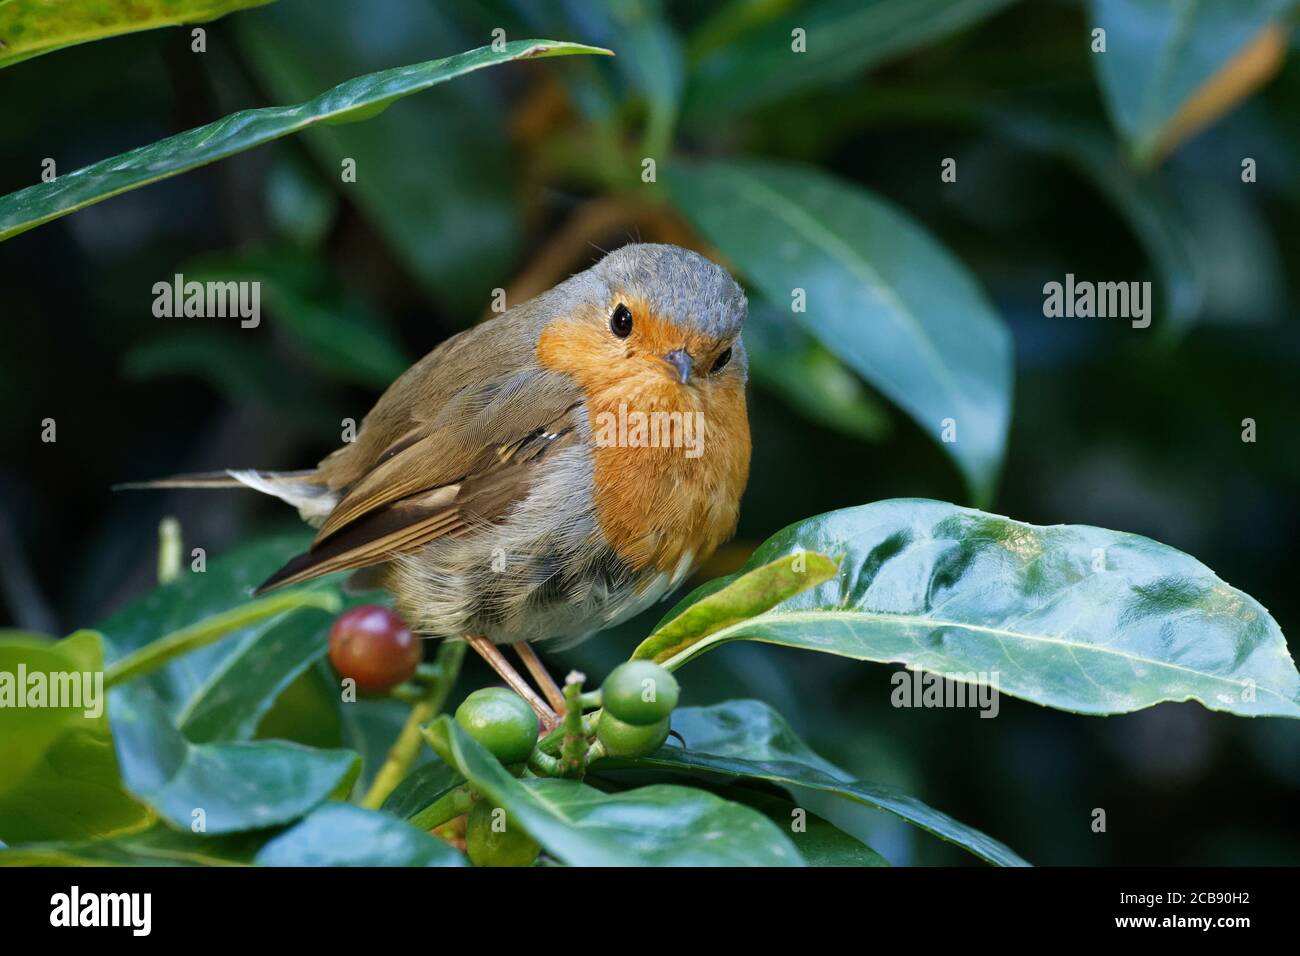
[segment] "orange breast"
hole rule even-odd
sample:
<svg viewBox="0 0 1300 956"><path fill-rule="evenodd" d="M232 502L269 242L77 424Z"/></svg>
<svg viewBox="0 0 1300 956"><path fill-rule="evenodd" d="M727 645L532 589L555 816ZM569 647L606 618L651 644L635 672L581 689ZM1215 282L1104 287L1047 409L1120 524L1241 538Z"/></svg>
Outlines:
<svg viewBox="0 0 1300 956"><path fill-rule="evenodd" d="M743 385L738 376L698 377L687 387L673 380L657 356L685 344L694 356L708 346L692 342L667 323L657 322L639 305L630 302L639 325L629 343L621 343L596 321L583 317L554 321L539 338L537 353L540 366L572 376L584 390L593 438L596 517L609 544L637 570L655 569L680 578L734 533L750 461L750 439Z"/></svg>

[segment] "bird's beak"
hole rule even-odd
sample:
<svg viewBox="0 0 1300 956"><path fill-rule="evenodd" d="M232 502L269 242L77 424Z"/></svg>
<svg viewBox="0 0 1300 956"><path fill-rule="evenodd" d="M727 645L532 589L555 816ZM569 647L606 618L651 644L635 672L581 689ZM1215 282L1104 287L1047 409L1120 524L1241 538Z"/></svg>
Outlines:
<svg viewBox="0 0 1300 956"><path fill-rule="evenodd" d="M664 360L675 370L676 376L681 384L687 383L693 370L693 358L683 349L676 349L662 356Z"/></svg>

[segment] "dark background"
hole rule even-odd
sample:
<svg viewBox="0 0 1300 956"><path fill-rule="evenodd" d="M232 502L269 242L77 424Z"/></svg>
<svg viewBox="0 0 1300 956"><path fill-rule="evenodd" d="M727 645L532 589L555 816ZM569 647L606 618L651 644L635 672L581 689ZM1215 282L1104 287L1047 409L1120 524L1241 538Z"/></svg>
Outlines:
<svg viewBox="0 0 1300 956"><path fill-rule="evenodd" d="M554 77L576 61L552 60L495 69L396 104L380 118L346 128L348 155L360 156L358 186L338 184L336 141L297 136L119 197L0 245L0 449L0 621L56 634L89 625L152 584L158 519L178 515L191 544L213 553L292 520L285 507L243 493L111 493L114 482L217 467L303 468L337 446L341 419L361 418L383 385L392 354L352 364L300 333L303 323L331 315L413 359L483 315L495 287L510 287L584 202L608 190L599 164L617 160L642 111L630 93L611 123L593 123L566 101ZM973 270L1011 329L1015 344L1015 398L1007 461L991 511L1038 524L1083 523L1145 534L1192 554L1262 602L1293 636L1300 611L1291 557L1300 527L1297 298L1300 198L1300 63L1295 44L1278 78L1142 180L1174 208L1208 284L1204 310L1182 338L1140 333L1118 320L1043 318L1041 285L1059 277L1152 278L1151 254L1095 179L1066 158L1026 149L966 108L1008 108L1106 123L1087 51L1085 12L1075 3L1029 2L870 71L675 137L680 154L795 158L864 185L905 208ZM866 779L894 784L1002 840L1035 864L1300 863L1300 731L1288 721L1238 719L1185 704L1103 719L1072 716L1003 697L1001 718L983 721L972 711L891 709L889 668L761 646L731 645L694 664L684 679L687 704L754 695L773 703L817 750ZM191 54L189 29L157 31L74 47L0 72L0 194L34 183L46 156L66 171L246 107L296 101L360 72L441 56L488 42L490 30L603 43L582 33L584 4L568 5L573 29L535 30L492 3L284 1L207 25L208 53ZM789 522L839 507L902 495L969 503L954 466L905 415L878 398L880 425L872 439L817 425L781 396L754 386L750 395L755 454L737 541L705 576L733 568L753 546ZM255 331L230 320L154 318L152 284L233 260L257 262L280 290ZM866 813L850 824L894 862L965 862L963 853ZM555 660L604 674L647 630L658 611ZM670 3L671 20L684 36L700 25L708 5ZM941 156L959 158L960 182L941 186L935 171ZM600 239L607 249L643 231L631 220ZM1260 182L1240 185L1240 157L1258 157ZM58 442L40 442L42 419L56 419ZM1108 832L1091 832L1092 809L1106 809ZM1244 417L1258 422L1258 442L1241 442Z"/></svg>

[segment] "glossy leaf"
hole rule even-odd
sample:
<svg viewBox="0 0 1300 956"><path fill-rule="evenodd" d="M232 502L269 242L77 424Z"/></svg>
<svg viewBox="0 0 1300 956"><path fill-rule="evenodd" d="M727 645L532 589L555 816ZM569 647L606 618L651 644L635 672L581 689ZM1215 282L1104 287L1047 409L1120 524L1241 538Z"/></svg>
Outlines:
<svg viewBox="0 0 1300 956"><path fill-rule="evenodd" d="M209 556L203 573L186 568L175 582L154 589L106 619L99 627L110 643L110 663L171 633L213 616L229 612L251 600L253 590L291 556L304 549L310 537L297 533L264 538L219 556ZM271 630L301 614L317 621L322 641L330 618L317 610L300 610L263 619L234 631L220 641L174 659L139 679L153 689L174 721L186 709L197 708L196 698L206 693L214 676L235 665L226 658L248 655ZM313 582L305 590L335 590L333 583Z"/></svg>
<svg viewBox="0 0 1300 956"><path fill-rule="evenodd" d="M188 830L201 820L207 834L223 834L280 825L300 818L332 795L348 792L360 767L356 753L339 750L318 750L282 741L265 741L191 744L176 730L154 692L140 681L114 689L109 695L114 741L125 786L174 827Z"/></svg>
<svg viewBox="0 0 1300 956"><path fill-rule="evenodd" d="M721 586L707 594L695 591L696 600L670 621L660 625L633 653L633 659L648 659L661 662L670 660L720 630L741 623L765 612L797 594L835 577L838 570L837 561L823 554L798 552L784 556L740 575L719 581Z"/></svg>
<svg viewBox="0 0 1300 956"><path fill-rule="evenodd" d="M820 0L789 13L715 50L697 64L688 88L685 109L692 120L704 121L749 109L816 86L845 82L868 68L954 34L1009 6L1015 0ZM794 52L792 33L796 29L805 30L806 52Z"/></svg>
<svg viewBox="0 0 1300 956"><path fill-rule="evenodd" d="M250 740L254 735L259 722L282 692L314 662L323 658L327 652L330 619L318 613L296 613L231 653L185 703L176 715L179 728L191 742Z"/></svg>
<svg viewBox="0 0 1300 956"><path fill-rule="evenodd" d="M361 759L361 770L353 792L358 798L367 791L408 719L412 706L402 701L382 697L372 698L363 697L336 704L342 726L344 745L358 753ZM420 748L412 767L412 776L425 761L434 759L426 748ZM334 687L333 698L338 702L338 674L327 663L323 665L331 676Z"/></svg>
<svg viewBox="0 0 1300 956"><path fill-rule="evenodd" d="M464 782L464 777L456 770L434 756L406 776L383 803L381 810L408 821L450 791Z"/></svg>
<svg viewBox="0 0 1300 956"><path fill-rule="evenodd" d="M587 866L706 865L799 865L801 861L791 840L766 817L754 810L696 789L667 785L656 785L608 794L576 781L548 778L516 779L450 718L443 716L426 728L426 738L488 799L562 863Z"/></svg>
<svg viewBox="0 0 1300 956"><path fill-rule="evenodd" d="M79 0L75 2L50 3L46 0L8 0L0 5L0 68L37 56L77 44L128 33L188 23L206 22L236 11L266 4L272 0L133 0L128 4L111 0Z"/></svg>
<svg viewBox="0 0 1300 956"><path fill-rule="evenodd" d="M713 632L661 662L672 670L720 643L743 638L955 675L967 683L995 683L1001 692L1050 707L1086 714L1126 713L1166 701L1196 700L1208 708L1248 716L1300 716L1300 678L1278 625L1258 602L1227 584L1190 556L1141 536L1085 526L1035 526L941 502L900 498L833 512L791 525L761 545L742 573L802 548L843 555L838 576L761 614ZM664 619L668 622L715 593L716 585L688 596Z"/></svg>
<svg viewBox="0 0 1300 956"><path fill-rule="evenodd" d="M741 788L731 787L720 794L758 810L789 834L805 863L815 867L883 867L891 864L873 849L828 821L789 801L768 794L755 791L734 792Z"/></svg>
<svg viewBox="0 0 1300 956"><path fill-rule="evenodd" d="M294 106L272 107L241 111L217 121L91 165L0 198L0 241L104 199L202 166L318 124L356 122L378 114L395 100L485 67L521 59L606 52L582 45L542 40L520 40L507 43L502 53L483 47L443 59L386 70L351 79L303 103Z"/></svg>
<svg viewBox="0 0 1300 956"><path fill-rule="evenodd" d="M1010 336L968 271L904 213L857 186L809 169L776 163L747 161L672 165L664 175L677 208L772 302L794 304L795 290L804 290L804 311L792 311L792 318L889 398L904 408L958 465L978 503L991 497L1003 457L1010 412L1012 378ZM953 422L955 441L941 441L947 420Z"/></svg>
<svg viewBox="0 0 1300 956"><path fill-rule="evenodd" d="M444 842L388 814L342 803L327 802L283 833L271 839L256 855L255 863L265 866L397 866L418 867L467 865L463 855Z"/></svg>
<svg viewBox="0 0 1300 956"><path fill-rule="evenodd" d="M153 814L122 789L107 713L107 693L102 687L103 651L100 634L83 630L57 642L34 635L11 632L0 634L0 840L10 842L87 839L148 826ZM19 706L35 699L27 694L39 684L51 689L57 683L77 696L68 700L81 706L53 707L50 691L43 692L42 706ZM101 680L98 693L93 682L97 674ZM80 680L82 675L90 675L89 685Z"/></svg>
<svg viewBox="0 0 1300 956"><path fill-rule="evenodd" d="M1262 30L1294 8L1296 0L1204 0L1172 4L1163 0L1090 0L1090 26L1106 30L1106 51L1092 56L1111 117L1139 161L1149 162L1165 149L1164 140L1193 97L1259 36ZM1214 112L1219 112L1248 90L1248 86L1223 99ZM1267 72L1255 79L1262 82Z"/></svg>
<svg viewBox="0 0 1300 956"><path fill-rule="evenodd" d="M634 766L701 772L764 781L787 788L802 787L832 794L891 813L996 865L1025 866L1026 862L1000 842L892 788L856 781L808 748L777 713L759 701L739 700L705 708L681 708L673 714L673 728L686 742L685 748L669 744L653 755L630 762Z"/></svg>

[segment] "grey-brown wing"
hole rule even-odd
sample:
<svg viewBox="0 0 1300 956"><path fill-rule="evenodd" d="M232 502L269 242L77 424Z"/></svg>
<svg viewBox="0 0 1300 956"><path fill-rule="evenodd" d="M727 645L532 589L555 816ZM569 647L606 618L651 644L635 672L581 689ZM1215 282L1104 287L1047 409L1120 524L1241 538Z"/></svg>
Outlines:
<svg viewBox="0 0 1300 956"><path fill-rule="evenodd" d="M351 483L320 529L310 551L296 557L263 584L259 592L339 571L382 563L397 554L413 551L439 536L464 534L483 524L497 521L528 492L536 469L544 466L549 451L579 439L577 432L582 394L569 378L533 368L463 389L425 423L415 425L375 457L374 465Z"/></svg>

